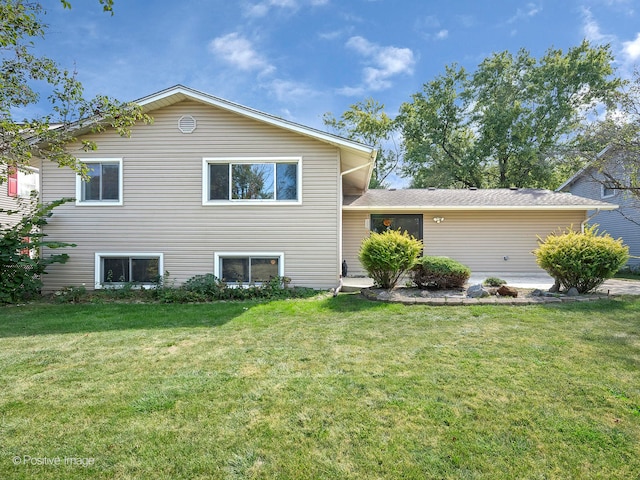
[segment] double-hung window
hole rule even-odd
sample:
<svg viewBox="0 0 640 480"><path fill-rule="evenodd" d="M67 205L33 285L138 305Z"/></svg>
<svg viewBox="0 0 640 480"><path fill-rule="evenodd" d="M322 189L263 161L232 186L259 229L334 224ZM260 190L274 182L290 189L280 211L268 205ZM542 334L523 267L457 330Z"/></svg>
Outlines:
<svg viewBox="0 0 640 480"><path fill-rule="evenodd" d="M214 275L223 281L230 284L241 284L245 285L265 283L274 278L284 276L284 268L283 253L216 253L214 256Z"/></svg>
<svg viewBox="0 0 640 480"><path fill-rule="evenodd" d="M81 205L123 205L123 182L122 159L86 159L80 161L87 166L87 175L85 179L78 175L76 186L76 204Z"/></svg>
<svg viewBox="0 0 640 480"><path fill-rule="evenodd" d="M301 158L249 158L221 159L205 158L203 162L203 204L234 203L244 204L251 203L300 203L301 195L300 189L301 177Z"/></svg>
<svg viewBox="0 0 640 480"><path fill-rule="evenodd" d="M95 258L95 282L96 288L111 287L117 287L128 283L132 283L143 287L147 287L156 285L163 270L163 255L159 253L96 253Z"/></svg>

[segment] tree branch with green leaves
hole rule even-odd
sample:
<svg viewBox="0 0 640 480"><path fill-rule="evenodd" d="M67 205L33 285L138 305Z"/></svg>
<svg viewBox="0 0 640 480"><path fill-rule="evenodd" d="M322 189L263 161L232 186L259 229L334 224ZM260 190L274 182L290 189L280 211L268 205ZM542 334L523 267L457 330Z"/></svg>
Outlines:
<svg viewBox="0 0 640 480"><path fill-rule="evenodd" d="M446 67L444 74L424 85L423 91L412 95L412 101L402 105L397 120L405 143L404 174L412 178L412 186L501 188L513 187L556 188L571 169L575 172L575 161L566 154L575 148L578 128L593 111L612 105L622 80L613 77L612 56L609 46L592 46L586 41L564 53L558 49L550 49L538 60L522 49L515 54L508 52L496 53L484 60L472 75L455 65Z"/></svg>
<svg viewBox="0 0 640 480"><path fill-rule="evenodd" d="M32 53L36 42L45 39L47 27L43 20L45 12L40 3L17 0L0 0L0 183L6 181L8 173L14 169L23 170L31 165L34 157L69 167L79 173L83 172L74 155L67 151L66 146L78 140L75 135L79 132L100 131L112 127L121 135L128 136L136 122L150 122L151 118L143 112L139 106L132 103L121 102L106 96L98 96L90 100L84 97L84 89L75 72L62 67L55 61L46 57L37 56ZM47 102L49 114L35 118L27 118L28 108ZM99 0L104 10L113 14L113 0ZM81 142L83 150L96 150L95 142ZM44 100L41 90L52 91ZM67 8L71 7L70 2L62 0L62 4Z"/></svg>

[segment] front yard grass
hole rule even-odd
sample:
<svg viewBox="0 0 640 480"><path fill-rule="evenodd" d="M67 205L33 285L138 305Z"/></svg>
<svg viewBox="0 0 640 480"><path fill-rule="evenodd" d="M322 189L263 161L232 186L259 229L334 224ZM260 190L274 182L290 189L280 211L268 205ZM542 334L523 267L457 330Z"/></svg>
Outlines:
<svg viewBox="0 0 640 480"><path fill-rule="evenodd" d="M191 305L124 304L34 305L0 308L0 479L264 478L297 479L448 478L481 479L514 478L637 478L640 473L640 299L631 299L557 305L436 307L374 303L353 295L262 303L234 302Z"/></svg>

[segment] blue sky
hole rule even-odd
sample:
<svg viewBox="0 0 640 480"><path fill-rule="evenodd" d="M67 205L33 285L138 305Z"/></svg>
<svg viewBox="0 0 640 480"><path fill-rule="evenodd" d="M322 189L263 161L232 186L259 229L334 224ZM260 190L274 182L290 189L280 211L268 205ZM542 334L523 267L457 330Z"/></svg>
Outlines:
<svg viewBox="0 0 640 480"><path fill-rule="evenodd" d="M330 110L337 116L355 102L371 97L386 105L387 114L395 116L399 106L444 70L444 66L455 62L472 70L491 53L525 48L538 58L550 47L566 49L577 45L585 38L595 43L610 43L619 74L626 77L640 60L640 0L542 0L538 1L476 0L423 1L379 0L116 0L114 16L103 13L97 0L72 0L72 10L64 10L58 0L43 0L49 30L45 40L37 42L37 52L50 56L68 69L75 69L89 96L104 94L123 100L135 100L179 83L305 125L323 129L322 115Z"/></svg>

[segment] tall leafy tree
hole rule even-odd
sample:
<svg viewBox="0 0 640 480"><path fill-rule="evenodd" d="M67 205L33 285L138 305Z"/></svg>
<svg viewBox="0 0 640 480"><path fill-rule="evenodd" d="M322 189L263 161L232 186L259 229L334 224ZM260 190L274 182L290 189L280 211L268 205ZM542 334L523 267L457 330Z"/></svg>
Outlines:
<svg viewBox="0 0 640 480"><path fill-rule="evenodd" d="M551 49L537 61L524 48L514 55L509 52L496 53L484 60L473 74L455 65L446 67L445 73L425 85L422 92L414 94L411 101L402 105L397 120L405 142L404 173L412 178L412 186L467 187L555 187L560 181L557 172L567 160L566 153L577 137L576 129L592 110L610 103L621 82L613 77L612 58L609 46L593 47L586 41L564 53L558 49Z"/></svg>
<svg viewBox="0 0 640 480"><path fill-rule="evenodd" d="M114 128L122 135L129 135L131 126L137 121L150 121L135 104L121 102L105 96L84 99L82 83L77 79L75 73L62 67L52 59L34 54L33 49L36 41L44 39L47 27L43 20L45 11L39 2L24 0L0 0L0 183L7 181L7 174L17 169L22 169L30 165L34 156L66 166L83 173L75 158L65 151L64 145L76 140L74 133L81 127L90 125L93 130L97 131L110 127ZM28 107L48 103L48 114L37 118L25 118L24 112L28 111ZM99 0L104 10L112 13L113 0ZM96 149L95 143L83 142L83 148L87 150ZM60 0L64 7L70 8L70 1ZM48 98L42 98L41 91L50 91Z"/></svg>
<svg viewBox="0 0 640 480"><path fill-rule="evenodd" d="M377 149L377 155L369 188L387 188L387 178L395 172L401 155L394 137L397 127L393 120L384 112L384 105L371 98L354 104L337 119L330 113L326 113L323 118L325 125L348 138L373 146Z"/></svg>

